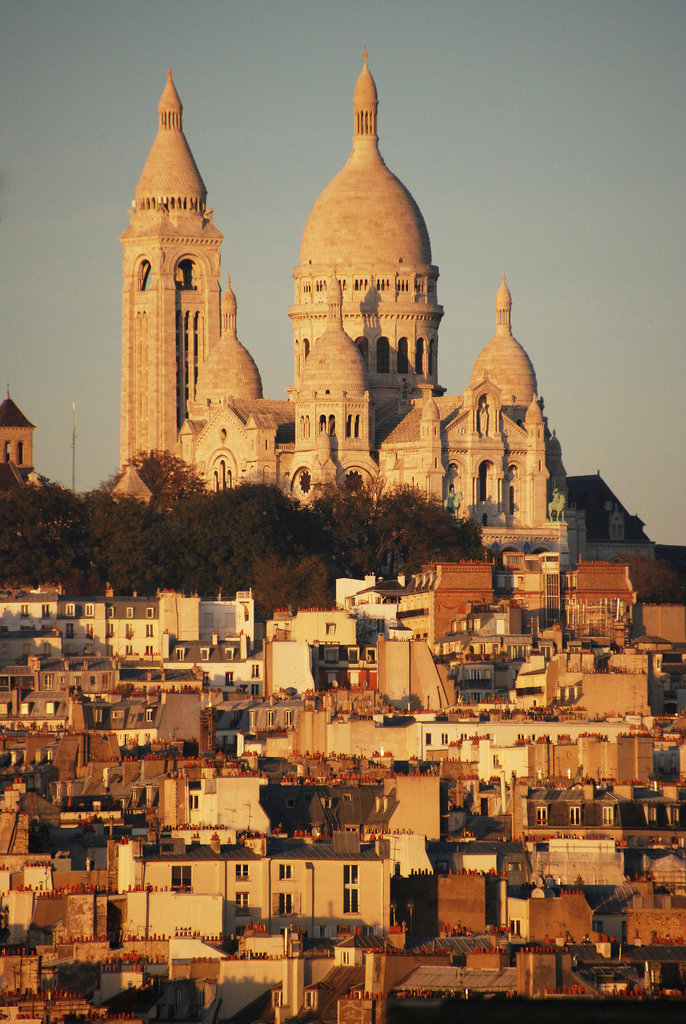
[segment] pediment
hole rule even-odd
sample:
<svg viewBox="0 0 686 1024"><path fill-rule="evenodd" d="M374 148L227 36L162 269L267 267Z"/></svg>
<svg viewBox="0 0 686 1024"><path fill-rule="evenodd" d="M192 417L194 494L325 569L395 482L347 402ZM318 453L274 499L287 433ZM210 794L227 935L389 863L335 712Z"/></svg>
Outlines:
<svg viewBox="0 0 686 1024"><path fill-rule="evenodd" d="M503 412L502 415L502 432L505 436L509 436L524 439L528 439L529 435L525 427L519 424Z"/></svg>

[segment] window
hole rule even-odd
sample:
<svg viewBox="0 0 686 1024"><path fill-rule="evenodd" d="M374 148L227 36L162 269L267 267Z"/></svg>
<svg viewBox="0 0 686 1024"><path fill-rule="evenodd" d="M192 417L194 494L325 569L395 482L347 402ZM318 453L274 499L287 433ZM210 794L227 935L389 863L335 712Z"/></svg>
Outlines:
<svg viewBox="0 0 686 1024"><path fill-rule="evenodd" d="M154 710L153 708L147 708L146 711L146 722L150 724L153 720Z"/></svg>
<svg viewBox="0 0 686 1024"><path fill-rule="evenodd" d="M288 880L292 878L292 865L280 863L279 866L279 880Z"/></svg>
<svg viewBox="0 0 686 1024"><path fill-rule="evenodd" d="M43 604L42 607L41 617L45 619L50 617L50 608L48 604Z"/></svg>
<svg viewBox="0 0 686 1024"><path fill-rule="evenodd" d="M570 824L575 825L579 825L581 822L581 806L571 806L569 810L570 810Z"/></svg>
<svg viewBox="0 0 686 1024"><path fill-rule="evenodd" d="M186 653L185 648L176 648L175 652L175 656L177 661L183 661Z"/></svg>
<svg viewBox="0 0 686 1024"><path fill-rule="evenodd" d="M65 613L67 617L75 617L75 605L72 603L68 603L66 607Z"/></svg>
<svg viewBox="0 0 686 1024"><path fill-rule="evenodd" d="M108 622L107 625L106 629L106 633L107 637L113 637L114 635L114 624Z"/></svg>
<svg viewBox="0 0 686 1024"><path fill-rule="evenodd" d="M425 735L425 742L426 746L431 746L432 744L432 734L428 732Z"/></svg>
<svg viewBox="0 0 686 1024"><path fill-rule="evenodd" d="M125 634L127 639L129 639L133 638L134 634L134 629L132 625L131 624L127 624Z"/></svg>
<svg viewBox="0 0 686 1024"><path fill-rule="evenodd" d="M171 889L186 889L191 887L191 865L172 865L171 872Z"/></svg>
<svg viewBox="0 0 686 1024"><path fill-rule="evenodd" d="M389 373L390 368L389 349L389 343L387 337L380 337L377 342L377 372L386 374Z"/></svg>
<svg viewBox="0 0 686 1024"><path fill-rule="evenodd" d="M44 678L44 688L47 690L52 690L54 682L54 675L51 673L47 673Z"/></svg>
<svg viewBox="0 0 686 1024"><path fill-rule="evenodd" d="M205 661L209 660L209 648L201 648L200 651L201 656L201 660Z"/></svg>
<svg viewBox="0 0 686 1024"><path fill-rule="evenodd" d="M107 617L111 618L114 617L114 607L112 606L108 606L107 609Z"/></svg>
<svg viewBox="0 0 686 1024"><path fill-rule="evenodd" d="M152 623L146 623L146 634L145 632L146 637L153 637L154 633L154 628Z"/></svg>
<svg viewBox="0 0 686 1024"><path fill-rule="evenodd" d="M125 654L128 655L133 655L133 645L129 644L125 644Z"/></svg>
<svg viewBox="0 0 686 1024"><path fill-rule="evenodd" d="M400 374L406 374L409 372L408 351L408 346L407 337L399 338L397 353L397 372Z"/></svg>
<svg viewBox="0 0 686 1024"><path fill-rule="evenodd" d="M133 618L134 612L134 608L130 606L126 608L126 617L129 618Z"/></svg>
<svg viewBox="0 0 686 1024"><path fill-rule="evenodd" d="M295 913L295 903L294 894L282 892L274 895L277 897L276 903L278 916L290 916Z"/></svg>
<svg viewBox="0 0 686 1024"><path fill-rule="evenodd" d="M146 617L151 620L154 616L154 608L150 607L146 607Z"/></svg>
<svg viewBox="0 0 686 1024"><path fill-rule="evenodd" d="M228 671L226 672L225 673L225 684L232 684L234 681L234 672L232 671Z"/></svg>
<svg viewBox="0 0 686 1024"><path fill-rule="evenodd" d="M316 1009L318 1005L318 991L315 989L307 989L304 994L304 1004L307 1009Z"/></svg>
<svg viewBox="0 0 686 1024"><path fill-rule="evenodd" d="M74 623L67 623L66 626L65 636L70 639L74 637Z"/></svg>
<svg viewBox="0 0 686 1024"><path fill-rule="evenodd" d="M614 810L615 810L613 805L603 806L603 825L614 825Z"/></svg>
<svg viewBox="0 0 686 1024"><path fill-rule="evenodd" d="M251 667L251 678L260 678L260 667L258 663L253 663Z"/></svg>
<svg viewBox="0 0 686 1024"><path fill-rule="evenodd" d="M285 711L284 716L285 725L290 728L293 724L293 710L289 709Z"/></svg>
<svg viewBox="0 0 686 1024"><path fill-rule="evenodd" d="M536 809L536 823L540 825L544 825L548 823L548 806L538 806Z"/></svg>
<svg viewBox="0 0 686 1024"><path fill-rule="evenodd" d="M85 604L85 617L94 617L94 604Z"/></svg>
<svg viewBox="0 0 686 1024"><path fill-rule="evenodd" d="M90 623L86 625L85 634L87 638L94 639L94 624Z"/></svg>
<svg viewBox="0 0 686 1024"><path fill-rule="evenodd" d="M29 605L27 604L22 604L21 607L21 617L25 617L23 618L29 617L30 612L29 611Z"/></svg>
<svg viewBox="0 0 686 1024"><path fill-rule="evenodd" d="M190 793L189 796L189 810L199 810L199 793Z"/></svg>
<svg viewBox="0 0 686 1024"><path fill-rule="evenodd" d="M235 875L236 879L244 879L249 877L249 865L246 863L237 863L235 866Z"/></svg>
<svg viewBox="0 0 686 1024"><path fill-rule="evenodd" d="M336 632L336 625L333 623L326 623L326 636L335 636Z"/></svg>
<svg viewBox="0 0 686 1024"><path fill-rule="evenodd" d="M245 915L249 913L249 896L248 892L237 892L235 899L236 915Z"/></svg>
<svg viewBox="0 0 686 1024"><path fill-rule="evenodd" d="M267 713L267 718L266 723L268 728L272 728L275 723L275 714L273 710L269 710Z"/></svg>
<svg viewBox="0 0 686 1024"><path fill-rule="evenodd" d="M520 919L510 919L510 933L517 936L521 935L521 927L522 923Z"/></svg>
<svg viewBox="0 0 686 1024"><path fill-rule="evenodd" d="M358 886L359 882L358 865L354 864L344 864L343 906L343 910L345 914L358 913L359 909L359 891Z"/></svg>
<svg viewBox="0 0 686 1024"><path fill-rule="evenodd" d="M441 736L441 745L443 746L447 746L448 744L448 733L442 733Z"/></svg>

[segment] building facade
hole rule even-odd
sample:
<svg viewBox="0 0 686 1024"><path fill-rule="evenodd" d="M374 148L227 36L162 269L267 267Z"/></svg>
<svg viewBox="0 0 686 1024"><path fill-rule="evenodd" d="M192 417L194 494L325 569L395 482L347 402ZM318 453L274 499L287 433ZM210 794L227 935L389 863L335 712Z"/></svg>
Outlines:
<svg viewBox="0 0 686 1024"><path fill-rule="evenodd" d="M471 516L483 527L485 543L496 550L555 551L575 557L579 545L577 516L566 509L567 487L559 440L548 425L533 365L511 330L512 299L504 275L495 300L495 332L478 357L463 394L448 396L438 380L439 331L442 315L428 229L415 199L384 162L379 149L377 90L365 58L353 95L353 147L347 162L315 201L304 229L289 313L293 329L293 382L284 401L264 399L258 367L237 335L237 301L228 281L221 298L219 258L222 237L206 207L206 190L182 130L182 106L170 74L160 101L158 132L137 186L129 226L123 234L124 267L121 463L145 448L167 448L194 465L210 489L221 490L244 481L271 483L307 501L319 484L356 485L379 478L389 484L414 486L440 499L455 516Z"/></svg>

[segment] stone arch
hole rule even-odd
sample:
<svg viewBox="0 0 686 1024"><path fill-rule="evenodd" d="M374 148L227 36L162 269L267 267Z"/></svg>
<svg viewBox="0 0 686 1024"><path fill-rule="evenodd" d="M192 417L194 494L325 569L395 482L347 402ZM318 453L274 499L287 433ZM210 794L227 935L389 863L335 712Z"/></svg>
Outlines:
<svg viewBox="0 0 686 1024"><path fill-rule="evenodd" d="M406 337L402 337L398 340L397 353L397 370L398 374L405 374L409 373L408 348L408 342Z"/></svg>
<svg viewBox="0 0 686 1024"><path fill-rule="evenodd" d="M305 499L311 497L312 487L312 478L311 473L308 467L300 467L293 475L291 482L291 491L298 497Z"/></svg>
<svg viewBox="0 0 686 1024"><path fill-rule="evenodd" d="M415 340L415 352L414 365L415 373L419 376L424 376L424 339L420 337Z"/></svg>
<svg viewBox="0 0 686 1024"><path fill-rule="evenodd" d="M216 492L230 489L235 486L237 481L236 462L232 453L226 449L222 449L214 453L211 462L208 477L210 489Z"/></svg>
<svg viewBox="0 0 686 1024"><path fill-rule="evenodd" d="M137 270L137 287L138 291L145 291L149 290L151 283L152 270L150 261L146 258L140 260Z"/></svg>
<svg viewBox="0 0 686 1024"><path fill-rule="evenodd" d="M378 373L388 374L390 371L390 351L388 338L382 336L377 340L376 347L376 369Z"/></svg>
<svg viewBox="0 0 686 1024"><path fill-rule="evenodd" d="M493 487L495 466L492 461L488 459L484 459L479 465L477 473L477 502L495 501L494 497L490 492Z"/></svg>

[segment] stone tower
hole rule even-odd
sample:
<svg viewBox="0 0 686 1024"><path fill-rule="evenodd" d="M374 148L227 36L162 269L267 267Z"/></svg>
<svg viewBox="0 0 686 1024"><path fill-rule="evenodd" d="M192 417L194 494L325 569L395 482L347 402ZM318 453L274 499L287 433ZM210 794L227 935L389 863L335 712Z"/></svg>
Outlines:
<svg viewBox="0 0 686 1024"><path fill-rule="evenodd" d="M437 301L438 268L432 264L429 234L419 207L408 190L386 166L379 151L377 125L378 94L364 52L364 66L358 78L353 95L353 149L345 165L320 194L311 211L303 233L299 265L294 268L295 296L289 314L294 330L294 394L298 393L304 376L307 357L328 324L327 282L335 275L342 287L342 327L359 348L367 370L369 395L378 415L387 406L395 407L424 392L443 393L438 386L438 328L444 311Z"/></svg>
<svg viewBox="0 0 686 1024"><path fill-rule="evenodd" d="M182 130L182 105L170 72L158 106L159 122L156 136L136 188L129 226L120 237L123 245L123 282L121 445L122 465L138 451L153 449L177 450L178 433L187 416L189 403L194 401L199 370L220 337L220 247L222 235L212 222L212 212L206 209L206 189Z"/></svg>

